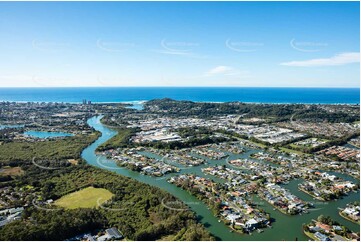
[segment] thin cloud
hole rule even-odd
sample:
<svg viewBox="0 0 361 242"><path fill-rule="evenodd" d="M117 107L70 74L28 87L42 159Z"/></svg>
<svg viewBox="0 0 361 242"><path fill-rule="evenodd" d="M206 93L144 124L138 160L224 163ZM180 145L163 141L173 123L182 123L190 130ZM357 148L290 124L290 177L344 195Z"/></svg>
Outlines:
<svg viewBox="0 0 361 242"><path fill-rule="evenodd" d="M235 75L239 74L239 71L230 66L218 66L211 69L204 74L207 76L224 75Z"/></svg>
<svg viewBox="0 0 361 242"><path fill-rule="evenodd" d="M191 56L194 55L190 52L182 51L177 51L161 50L152 50L152 51L163 54L178 55L187 56Z"/></svg>
<svg viewBox="0 0 361 242"><path fill-rule="evenodd" d="M287 66L304 67L325 66L334 66L343 65L360 62L360 53L358 52L347 52L345 53L341 53L336 55L329 58L325 58L313 59L301 61L294 61L281 63L281 65Z"/></svg>
<svg viewBox="0 0 361 242"><path fill-rule="evenodd" d="M187 57L193 58L204 59L208 58L208 56L204 55L197 54L192 52L182 51L177 51L161 50L152 50L152 51L157 53L169 55L173 55Z"/></svg>
<svg viewBox="0 0 361 242"><path fill-rule="evenodd" d="M169 42L165 39L163 39L160 43L161 49L156 49L151 51L156 52L161 54L172 55L181 56L193 58L199 58L203 59L209 57L207 56L198 54L193 51L200 46L199 45L198 43L179 41L173 42Z"/></svg>

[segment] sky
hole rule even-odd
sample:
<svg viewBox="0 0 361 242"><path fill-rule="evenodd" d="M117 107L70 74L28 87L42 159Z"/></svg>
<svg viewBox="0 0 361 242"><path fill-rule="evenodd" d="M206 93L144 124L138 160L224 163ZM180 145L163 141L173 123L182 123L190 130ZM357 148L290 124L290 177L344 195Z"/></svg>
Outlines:
<svg viewBox="0 0 361 242"><path fill-rule="evenodd" d="M248 87L359 87L360 75L360 2L0 2L0 87L45 87L100 86L225 86Z"/></svg>

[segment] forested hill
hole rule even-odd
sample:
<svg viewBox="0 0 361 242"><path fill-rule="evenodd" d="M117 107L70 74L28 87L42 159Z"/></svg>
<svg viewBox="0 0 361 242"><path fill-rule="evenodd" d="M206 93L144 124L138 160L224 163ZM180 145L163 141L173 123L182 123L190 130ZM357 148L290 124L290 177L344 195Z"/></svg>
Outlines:
<svg viewBox="0 0 361 242"><path fill-rule="evenodd" d="M0 168L19 172L19 173L0 177L0 189L2 193L6 191L17 199L6 200L9 204L7 208L24 207L25 209L20 220L13 221L0 228L0 241L14 240L18 241L25 240L43 241L56 240L66 240L78 235L112 227L119 229L128 240L157 240L165 237L176 240L212 240L213 238L201 224L197 223L195 214L191 211L180 201L168 193L160 189L134 180L118 174L88 165L81 157L81 151L99 137L99 132L88 135L79 135L62 139L39 141L35 142L11 141L0 145ZM79 191L88 187L105 189L114 195L109 203L105 204L98 208L81 208L84 204L74 209L64 209L52 204L47 204L47 200L56 200L71 193ZM183 210L173 210L165 207L162 203L162 199L179 204ZM7 195L3 193L1 199L6 199ZM72 163L67 159L74 159Z"/></svg>
<svg viewBox="0 0 361 242"><path fill-rule="evenodd" d="M31 186L39 191L38 195L46 199L56 199L64 195L88 186L107 189L114 194L111 202L97 209L60 209L50 210L40 209L32 206L26 209L22 219L8 224L0 229L0 240L63 240L71 238L82 233L94 231L96 229L103 229L116 226L129 240L158 240L165 236L178 240L213 240L214 238L206 231L202 225L197 223L194 213L190 211L183 205L184 210L172 210L162 205L162 200L171 201L178 201L173 196L159 189L117 174L87 165L78 165L48 172L39 172L39 167L31 166L23 177L17 181L19 186L24 185Z"/></svg>
<svg viewBox="0 0 361 242"><path fill-rule="evenodd" d="M359 105L333 105L301 104L266 104L246 103L236 102L214 103L201 102L183 101L178 101L167 98L162 99L157 99L146 102L144 106L144 111L162 114L177 117L183 117L197 116L203 118L210 118L215 115L245 115L248 117L256 117L273 118L273 121L289 120L293 116L294 120L303 120L337 122L350 122L359 121Z"/></svg>

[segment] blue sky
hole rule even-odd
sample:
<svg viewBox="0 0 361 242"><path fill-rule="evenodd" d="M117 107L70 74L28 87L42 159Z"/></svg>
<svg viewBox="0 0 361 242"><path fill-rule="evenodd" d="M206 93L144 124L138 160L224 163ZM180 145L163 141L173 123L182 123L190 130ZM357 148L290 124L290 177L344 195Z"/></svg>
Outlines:
<svg viewBox="0 0 361 242"><path fill-rule="evenodd" d="M0 2L0 87L9 87L33 86L40 87L65 86L239 86L262 87L359 87L360 73L359 63L360 43L359 2Z"/></svg>

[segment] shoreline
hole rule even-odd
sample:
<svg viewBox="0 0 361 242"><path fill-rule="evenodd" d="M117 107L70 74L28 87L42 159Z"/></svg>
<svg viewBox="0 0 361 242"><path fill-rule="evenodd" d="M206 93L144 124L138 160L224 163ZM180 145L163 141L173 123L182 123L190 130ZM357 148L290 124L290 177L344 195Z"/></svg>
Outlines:
<svg viewBox="0 0 361 242"><path fill-rule="evenodd" d="M238 100L230 101L196 101L185 99L177 100L179 99L174 99L172 100L179 101L188 101L196 103L217 103L221 104L226 103L233 103L252 104L256 104L263 105L261 104L274 105L327 105L350 106L360 106L360 103L330 103L308 102L247 102ZM82 101L71 102L69 101L49 101L35 100L31 101L7 100L0 100L0 103L8 102L13 103L50 103L69 104L73 104L88 105L90 104L83 104ZM120 101L93 101L90 105L95 104L143 104L149 101L159 99L164 99L162 98L153 98L155 99L143 100Z"/></svg>
<svg viewBox="0 0 361 242"><path fill-rule="evenodd" d="M351 219L352 218L349 218L341 213L343 212L341 211L339 211L339 215L343 218L347 220L356 224L360 225L360 221L356 221Z"/></svg>
<svg viewBox="0 0 361 242"><path fill-rule="evenodd" d="M278 207L276 207L276 206L272 204L268 201L262 196L258 194L258 195L262 200L266 202L278 211L285 215L292 216L297 215L299 214L293 214L295 215L290 214L285 211L284 211Z"/></svg>
<svg viewBox="0 0 361 242"><path fill-rule="evenodd" d="M306 191L303 189L298 187L298 191L299 190L307 194L317 200L326 202L330 200L326 200L321 197L316 197L316 196L312 194L307 191Z"/></svg>
<svg viewBox="0 0 361 242"><path fill-rule="evenodd" d="M303 229L302 229L304 234L309 238L313 240L314 241L321 241L312 234L314 233L307 232Z"/></svg>
<svg viewBox="0 0 361 242"><path fill-rule="evenodd" d="M180 188L188 193L192 196L196 197L198 199L202 202L203 202L205 206L206 206L208 210L210 210L214 217L217 218L219 223L222 223L230 229L230 231L235 232L240 235L250 235L252 234L248 234L241 231L240 230L233 227L232 228L232 224L227 224L227 222L230 222L223 218L220 214L214 213L214 212L210 206L208 205L207 200L207 199L202 196L200 197L197 196L197 193L194 193L191 191L190 190L181 188L181 187L174 183L174 185Z"/></svg>

